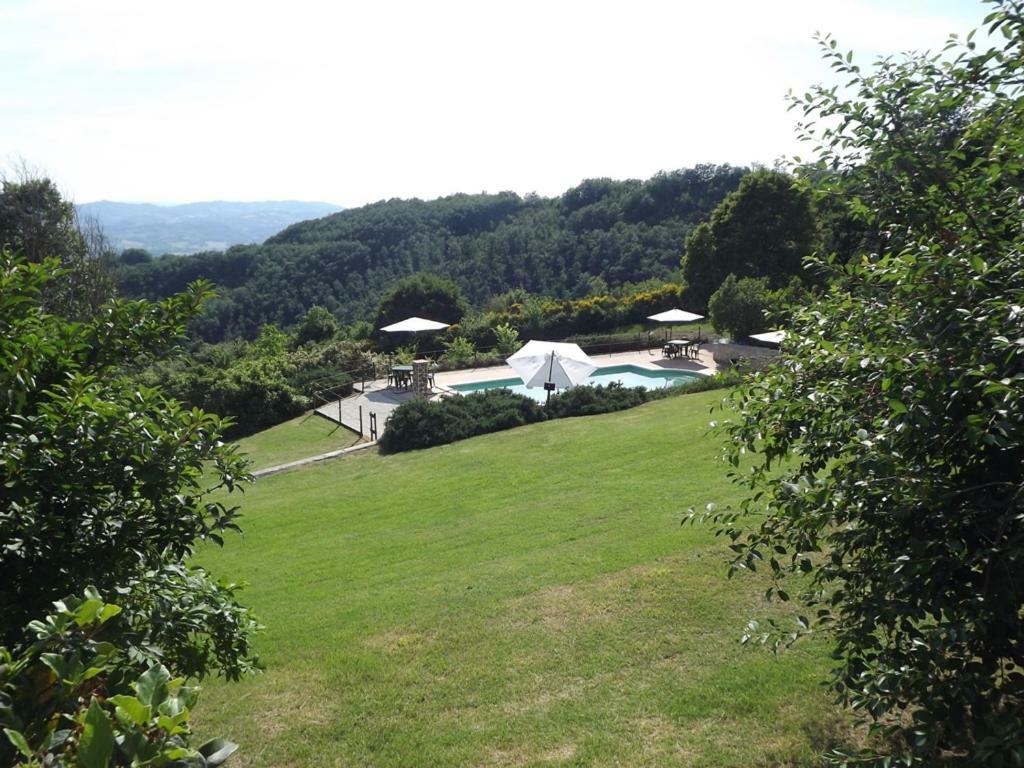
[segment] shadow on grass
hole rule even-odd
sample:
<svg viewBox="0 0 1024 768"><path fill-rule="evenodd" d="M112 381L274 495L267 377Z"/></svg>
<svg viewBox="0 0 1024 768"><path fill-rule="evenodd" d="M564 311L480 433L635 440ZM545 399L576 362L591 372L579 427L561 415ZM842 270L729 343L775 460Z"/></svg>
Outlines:
<svg viewBox="0 0 1024 768"><path fill-rule="evenodd" d="M835 752L847 754L855 754L868 747L880 749L884 746L868 735L866 727L857 725L849 711L838 710L829 713L820 720L805 724L802 729L811 747L819 757L819 761L814 765L823 765L825 756Z"/></svg>

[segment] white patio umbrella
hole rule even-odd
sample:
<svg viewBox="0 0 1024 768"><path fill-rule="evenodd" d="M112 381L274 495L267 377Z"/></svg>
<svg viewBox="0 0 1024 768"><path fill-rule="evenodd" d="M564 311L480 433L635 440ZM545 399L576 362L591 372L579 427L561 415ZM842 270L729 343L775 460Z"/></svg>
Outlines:
<svg viewBox="0 0 1024 768"><path fill-rule="evenodd" d="M383 327L379 330L389 333L411 333L415 344L415 339L419 333L440 330L449 327L449 324L413 316L392 324Z"/></svg>
<svg viewBox="0 0 1024 768"><path fill-rule="evenodd" d="M419 332L440 330L449 327L449 324L443 323L414 316L381 328L380 330L388 333L405 332L417 333Z"/></svg>
<svg viewBox="0 0 1024 768"><path fill-rule="evenodd" d="M677 322L682 323L686 323L696 321L704 318L705 316L678 309L678 307L646 317L650 320L663 323L670 323L670 337L672 325ZM698 332L697 336L700 340L700 326L698 326Z"/></svg>
<svg viewBox="0 0 1024 768"><path fill-rule="evenodd" d="M551 392L557 388L565 388L577 385L586 379L598 367L577 344L531 340L506 361L520 377L528 388L543 387L547 392L549 401Z"/></svg>
<svg viewBox="0 0 1024 768"><path fill-rule="evenodd" d="M780 345L786 336L786 332L784 329L756 334L752 334L750 338L760 341L777 345Z"/></svg>

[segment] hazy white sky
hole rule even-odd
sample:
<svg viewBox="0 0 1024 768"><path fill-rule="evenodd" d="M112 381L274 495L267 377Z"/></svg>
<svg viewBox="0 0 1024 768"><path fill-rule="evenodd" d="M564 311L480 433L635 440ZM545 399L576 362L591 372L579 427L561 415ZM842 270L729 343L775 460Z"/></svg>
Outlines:
<svg viewBox="0 0 1024 768"><path fill-rule="evenodd" d="M811 35L818 30L831 32L865 64L879 53L940 47L949 32L964 32L979 24L989 7L973 0L743 0L710 2L626 0L398 1L282 0L0 0L0 166L21 159L51 175L77 203L101 199L144 201L306 199L354 206L384 198L504 190L554 195L590 176L638 177L702 162L765 163L798 151L783 95L829 77Z"/></svg>

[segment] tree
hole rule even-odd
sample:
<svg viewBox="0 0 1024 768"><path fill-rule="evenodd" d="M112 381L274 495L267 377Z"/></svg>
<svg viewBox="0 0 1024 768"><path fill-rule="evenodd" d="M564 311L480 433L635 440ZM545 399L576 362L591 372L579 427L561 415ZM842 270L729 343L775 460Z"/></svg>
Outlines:
<svg viewBox="0 0 1024 768"><path fill-rule="evenodd" d="M419 273L399 281L392 286L382 298L377 308L374 325L377 330L385 326L399 321L411 316L417 316L450 324L456 324L467 311L468 305L459 288L451 281L430 273ZM398 344L402 339L387 339L387 334L383 334L381 338L385 343Z"/></svg>
<svg viewBox="0 0 1024 768"><path fill-rule="evenodd" d="M295 343L300 346L308 342L316 342L325 341L336 335L339 329L339 325L336 319L325 307L318 305L313 305L300 321L295 331Z"/></svg>
<svg viewBox="0 0 1024 768"><path fill-rule="evenodd" d="M48 257L58 258L64 270L58 278L48 282L43 295L46 306L52 311L74 319L90 317L114 294L114 284L108 265L114 256L96 221L79 222L73 204L63 198L51 179L36 176L26 169L22 169L17 179L0 178L0 248L6 246L32 263L38 263Z"/></svg>
<svg viewBox="0 0 1024 768"><path fill-rule="evenodd" d="M0 253L0 542L0 644L14 652L34 642L24 626L52 612L54 602L93 586L101 595L117 595L119 630L133 659L165 664L181 675L201 677L216 672L233 679L254 667L249 641L256 624L236 601L236 587L218 582L203 569L186 563L198 540L222 543L224 531L237 530L238 509L226 505L226 495L210 495L218 489L232 490L249 478L242 457L219 440L226 423L212 414L186 409L154 389L137 386L125 372L127 367L167 353L182 338L185 322L197 315L210 292L201 284L159 303L117 301L108 304L90 321L75 324L45 311L40 298L59 268L54 258L32 265L6 251Z"/></svg>
<svg viewBox="0 0 1024 768"><path fill-rule="evenodd" d="M767 282L766 278L743 278L738 280L735 275L729 274L709 300L709 318L716 329L729 332L733 338L740 338L765 329L765 312L768 307Z"/></svg>
<svg viewBox="0 0 1024 768"><path fill-rule="evenodd" d="M310 403L288 379L294 368L289 362L286 349L287 336L271 324L262 328L259 337L248 345L243 355L226 368L207 366L198 368L196 375L188 378L184 400L215 412L233 415L234 423L230 425L229 434L233 437L275 425L300 414L310 407Z"/></svg>
<svg viewBox="0 0 1024 768"><path fill-rule="evenodd" d="M342 324L374 319L379 300L399 280L423 271L451 278L470 301L481 307L492 297L517 288L541 296L564 298L589 289L580 275L603 281L611 291L645 280L675 281L686 236L738 183L745 169L722 166L700 166L658 175L644 183L638 180L585 182L562 197L546 199L533 195L456 195L431 201L393 200L375 203L317 220L292 225L262 245L235 246L222 253L213 252L186 256L164 255L148 263L120 264L116 272L122 295L155 299L182 290L190 281L202 277L216 284L220 293L190 330L208 342L255 336L264 323L294 327L312 304L324 305Z"/></svg>
<svg viewBox="0 0 1024 768"><path fill-rule="evenodd" d="M783 284L793 275L802 273L802 259L815 251L818 238L816 221L810 194L789 176L775 171L759 170L744 176L735 191L731 192L713 212L709 222L698 226L688 237L682 263L687 303L698 309L705 308L710 297L729 273L741 277L766 277L773 287Z"/></svg>
<svg viewBox="0 0 1024 768"><path fill-rule="evenodd" d="M985 23L1001 46L978 52L972 38L950 42L943 56L883 60L867 74L824 37L825 57L855 92L819 87L794 101L808 122L802 131L818 143L818 162L803 172L828 180L822 192L843 201L850 212L886 237L882 253L865 253L847 264L827 263L833 283L813 304L794 314L780 362L736 392L726 427L735 479L749 487L750 496L740 509L713 514L734 550L731 572L767 566L776 583L769 594L798 603L794 624L752 625L749 637L786 643L808 632L826 631L835 642L833 688L840 699L870 720L874 730L890 738L890 755L832 755L840 764L889 765L893 755L904 765L1021 766L1024 748L1024 389L1024 129L1024 3L1000 2ZM963 115L951 140L949 114Z"/></svg>
<svg viewBox="0 0 1024 768"><path fill-rule="evenodd" d="M147 264L153 261L153 256L148 250L141 248L127 248L122 250L118 258L122 264L127 265Z"/></svg>

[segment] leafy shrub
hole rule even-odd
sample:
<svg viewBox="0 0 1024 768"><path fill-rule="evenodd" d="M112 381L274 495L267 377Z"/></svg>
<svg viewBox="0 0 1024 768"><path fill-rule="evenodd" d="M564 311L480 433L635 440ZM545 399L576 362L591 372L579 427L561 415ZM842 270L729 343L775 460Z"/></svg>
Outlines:
<svg viewBox="0 0 1024 768"><path fill-rule="evenodd" d="M338 333L339 325L335 317L325 307L318 305L313 305L299 322L295 330L295 344L300 346L310 342L320 342L328 340Z"/></svg>
<svg viewBox="0 0 1024 768"><path fill-rule="evenodd" d="M325 343L304 346L289 353L286 359L278 361L285 371L287 382L297 392L310 398L327 385L336 390L351 391L351 382L361 374L374 379L376 366L373 354L366 351L363 344L347 340L334 339Z"/></svg>
<svg viewBox="0 0 1024 768"><path fill-rule="evenodd" d="M846 262L818 261L832 283L809 307L794 313L783 355L734 394L725 426L728 459L745 496L739 508L710 513L730 547L730 573L762 569L773 579L766 594L794 604L791 616L752 625L747 639L772 645L792 643L805 634L828 634L834 663L829 687L880 739L869 750L838 750L829 756L832 765L1001 768L1024 765L1024 528L1021 490L1024 485L1024 242L1021 79L1024 68L1024 6L1010 1L994 3L979 40L952 37L941 56L886 57L864 71L829 38L822 39L827 59L849 90L819 85L792 103L806 117L798 129L814 140L815 156L802 171L824 193L842 203L857 224L881 235L880 246Z"/></svg>
<svg viewBox="0 0 1024 768"><path fill-rule="evenodd" d="M400 346L395 349L393 353L394 361L398 364L409 365L416 357L416 348L413 346Z"/></svg>
<svg viewBox="0 0 1024 768"><path fill-rule="evenodd" d="M225 423L215 415L185 408L156 389L140 386L125 373L135 365L168 355L210 294L205 284L192 284L187 292L157 303L116 301L103 305L92 319L77 324L47 313L41 303L44 286L56 275L56 260L30 265L4 251L0 253L0 542L0 715L0 765L104 767L108 765L208 765L188 748L185 722L192 699L176 676L202 678L216 673L234 680L258 666L249 644L257 624L236 598L237 589L186 563L200 541L222 544L225 531L238 531L238 511L224 494L251 478L237 449L220 441ZM118 607L104 604L101 593L118 594ZM93 584L83 600L66 598ZM55 604L57 612L39 622Z"/></svg>
<svg viewBox="0 0 1024 768"><path fill-rule="evenodd" d="M505 357L497 352L482 353L478 351L466 361L455 361L443 356L434 363L433 370L438 371L445 371L456 370L465 368L467 364L471 364L475 368L503 365L505 364Z"/></svg>
<svg viewBox="0 0 1024 768"><path fill-rule="evenodd" d="M518 330L511 325L506 323L497 325L494 329L494 333L496 338L496 349L499 354L506 356L515 353L520 346Z"/></svg>
<svg viewBox="0 0 1024 768"><path fill-rule="evenodd" d="M690 381L676 385L648 392L648 399L659 399L679 395L690 394L738 386L746 380L746 373L740 368L733 366L708 376L699 376Z"/></svg>
<svg viewBox="0 0 1024 768"><path fill-rule="evenodd" d="M682 287L677 284L667 283L660 286L647 290L637 292L621 297L623 323L637 323L644 322L650 315L655 314L668 308L681 305Z"/></svg>
<svg viewBox="0 0 1024 768"><path fill-rule="evenodd" d="M498 431L544 420L545 416L543 408L530 398L500 389L474 393L463 397L459 396L446 397L435 402L418 399L409 400L401 405L393 412L379 441L382 453L392 453L441 445L478 435Z"/></svg>
<svg viewBox="0 0 1024 768"><path fill-rule="evenodd" d="M445 351L442 358L447 364L458 367L469 363L474 360L476 353L476 349L473 343L466 337L458 336L445 343Z"/></svg>
<svg viewBox="0 0 1024 768"><path fill-rule="evenodd" d="M200 375L188 381L189 390L183 394L188 402L213 412L230 414L235 422L225 433L229 436L240 436L277 424L302 413L309 407L309 400L293 388L280 367L270 360L244 360L226 370L204 369Z"/></svg>
<svg viewBox="0 0 1024 768"><path fill-rule="evenodd" d="M519 328L523 337L538 336L546 338L565 337L574 334L588 334L611 331L625 324L642 322L650 315L679 303L680 285L667 283L659 287L623 295L599 295L573 300L554 300L520 293L510 294L507 301L496 304L495 309L485 314L488 323L496 329L499 325L512 325Z"/></svg>
<svg viewBox="0 0 1024 768"><path fill-rule="evenodd" d="M392 453L441 445L474 436L550 419L601 414L628 409L665 396L734 386L742 380L742 375L735 371L729 371L673 387L648 391L640 387L630 388L618 383L594 386L577 386L552 396L546 407L531 399L504 389L487 390L464 396L446 397L439 401L409 400L394 411L379 442L382 453Z"/></svg>
<svg viewBox="0 0 1024 768"><path fill-rule="evenodd" d="M730 273L709 300L709 318L716 328L726 331L734 338L740 338L765 329L765 311L768 306L768 284L766 278L738 278Z"/></svg>
<svg viewBox="0 0 1024 768"><path fill-rule="evenodd" d="M606 385L572 387L552 396L546 407L549 418L557 418L592 415L628 409L646 402L648 393L643 387L628 388L616 382Z"/></svg>
<svg viewBox="0 0 1024 768"><path fill-rule="evenodd" d="M197 690L171 674L162 664L147 664L132 654L119 631L120 606L105 603L95 590L87 589L83 598L70 598L56 604L56 610L41 621L34 621L23 632L35 640L22 649L0 648L0 724L5 737L0 739L0 761L1 765L106 767L110 765L154 766L187 765L203 768L220 765L236 750L236 745L216 738L195 750L189 746L189 716L197 698Z"/></svg>
<svg viewBox="0 0 1024 768"><path fill-rule="evenodd" d="M296 391L307 398L312 398L318 393L329 387L334 394L341 397L351 394L353 390L353 377L347 373L341 372L332 366L319 366L298 370L287 377L288 384Z"/></svg>

